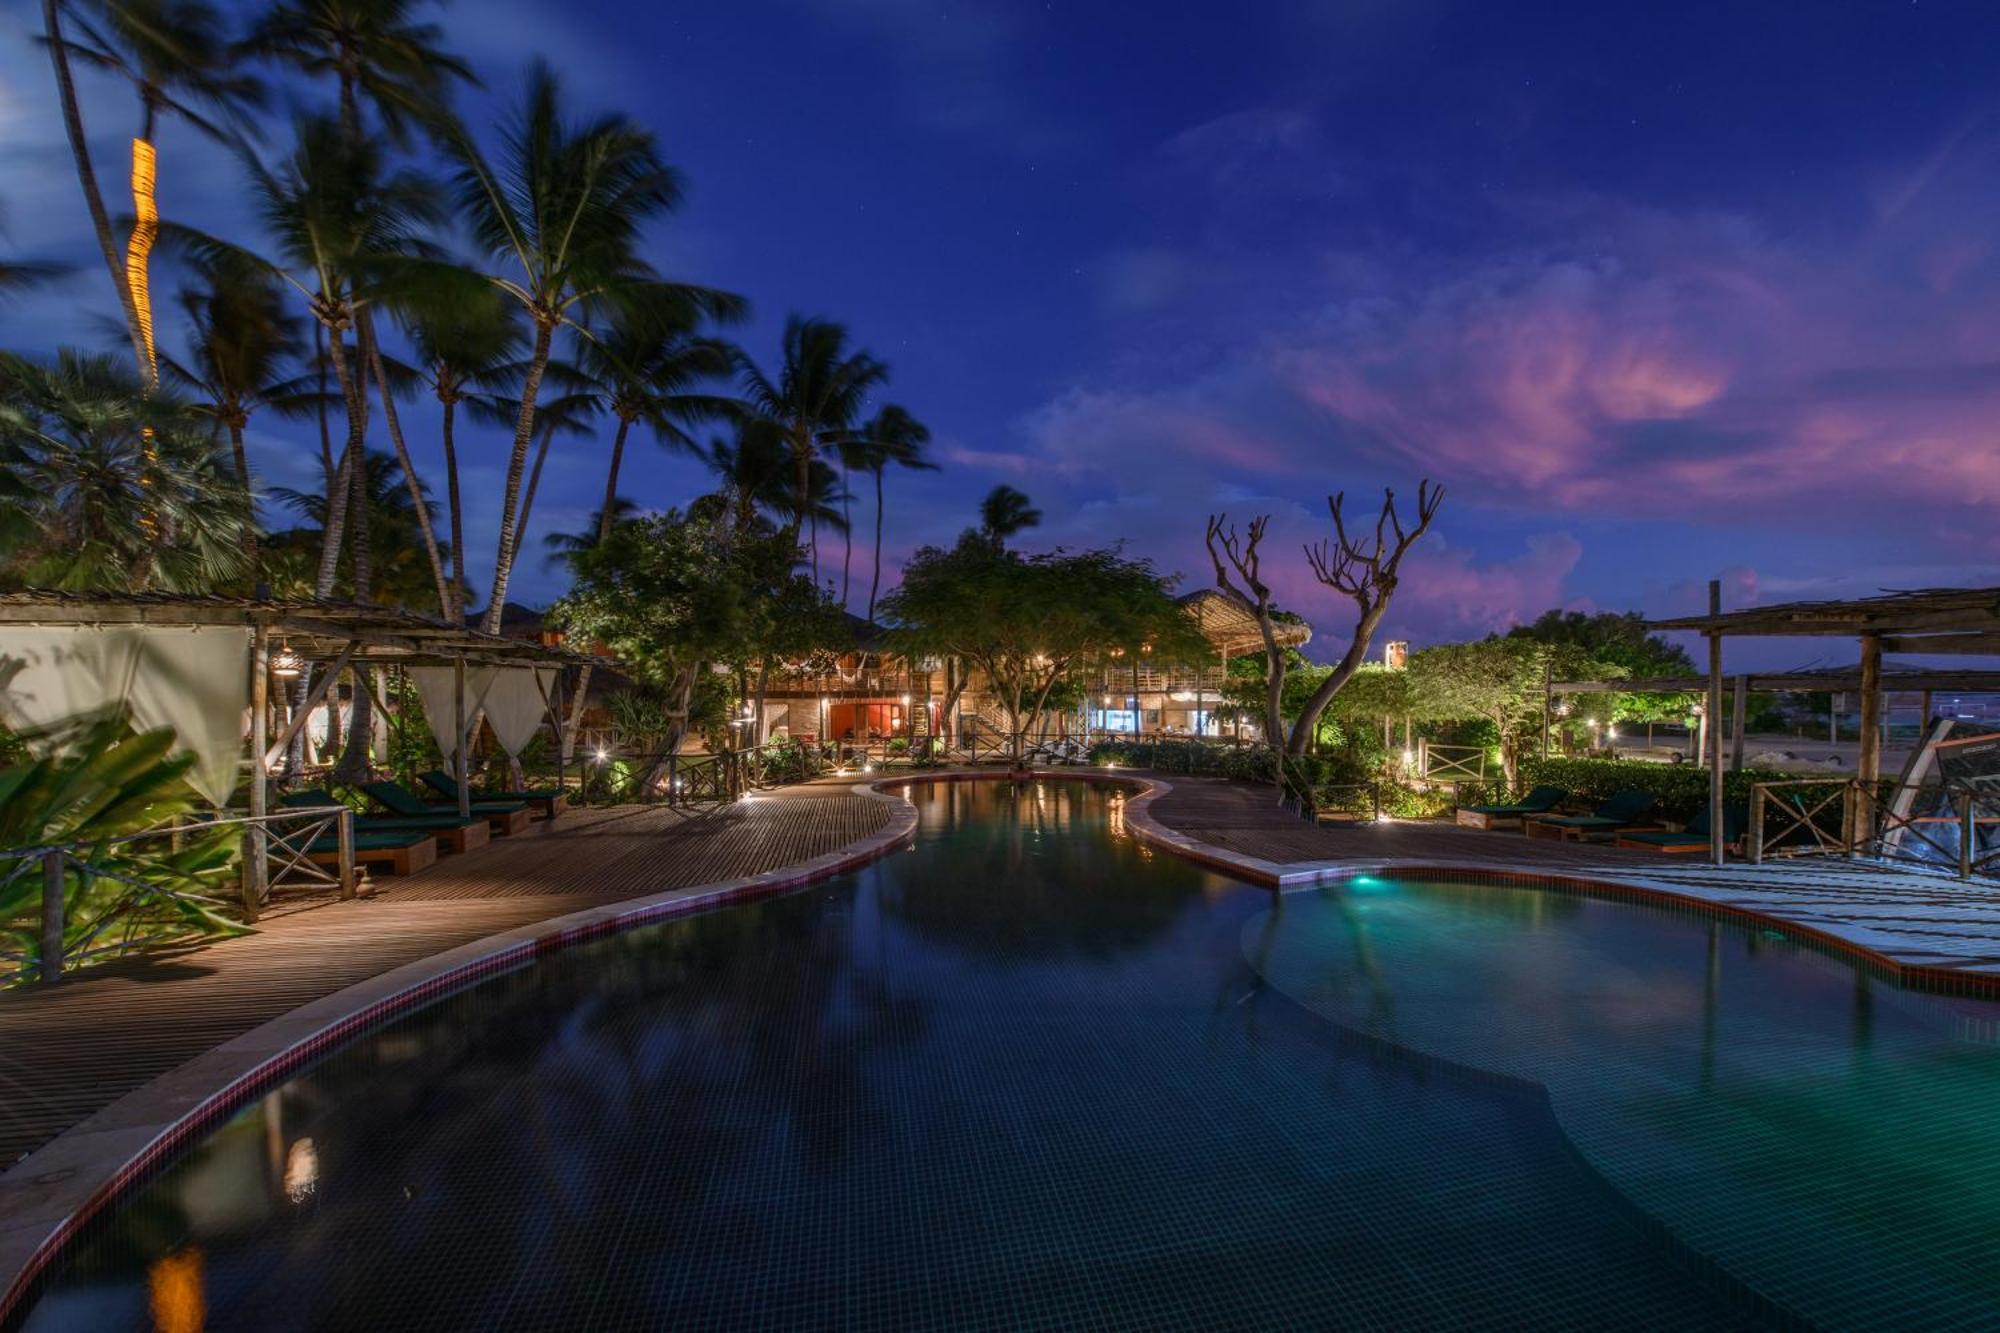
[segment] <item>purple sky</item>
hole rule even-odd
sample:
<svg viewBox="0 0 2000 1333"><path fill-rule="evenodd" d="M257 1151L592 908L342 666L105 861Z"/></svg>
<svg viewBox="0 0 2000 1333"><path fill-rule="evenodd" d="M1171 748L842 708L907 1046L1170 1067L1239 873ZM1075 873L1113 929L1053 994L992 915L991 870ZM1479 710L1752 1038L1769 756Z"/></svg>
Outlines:
<svg viewBox="0 0 2000 1333"><path fill-rule="evenodd" d="M1390 628L1420 643L1496 630L1552 606L1688 612L1720 576L1730 605L1935 584L2000 583L2000 257L1999 11L1979 4L1512 5L1404 0L1155 7L895 0L672 6L462 0L444 20L489 85L463 105L476 124L514 92L530 52L553 60L582 105L626 109L652 125L693 186L688 207L655 237L662 268L746 293L757 316L738 336L767 355L789 310L837 317L896 369L889 395L932 424L941 473L891 475L889 556L954 535L992 484L1021 486L1049 515L1030 545L1118 540L1201 582L1203 515L1272 513L1281 594L1337 644L1347 610L1310 582L1296 545L1324 533L1324 494L1441 479L1451 492L1436 532L1413 558ZM85 265L69 284L4 312L8 347L103 341L96 322L114 307L90 251L44 64L14 11L0 55L0 191L13 250ZM232 203L234 167L175 124L161 135L163 205L169 214L256 241ZM538 502L537 532L578 527L602 484L605 441L569 444ZM645 445L623 489L650 506L684 502L702 484L697 469ZM259 464L274 483L309 483L312 454L304 434L268 421L253 431ZM87 106L113 181L135 113L120 88L90 82ZM473 529L490 549L503 441L473 442ZM1850 644L1753 648L1754 665L1851 660ZM540 600L560 590L554 576L523 566L516 589Z"/></svg>

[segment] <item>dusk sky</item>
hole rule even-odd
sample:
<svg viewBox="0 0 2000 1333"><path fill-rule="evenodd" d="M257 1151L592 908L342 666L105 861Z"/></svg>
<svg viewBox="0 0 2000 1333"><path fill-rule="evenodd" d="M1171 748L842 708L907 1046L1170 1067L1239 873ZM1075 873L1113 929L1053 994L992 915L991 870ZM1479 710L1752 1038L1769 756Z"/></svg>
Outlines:
<svg viewBox="0 0 2000 1333"><path fill-rule="evenodd" d="M1988 3L1541 5L1412 1L1151 5L925 0L736 0L720 5L462 0L441 18L487 84L459 104L475 125L515 98L529 56L549 58L581 108L627 111L650 126L691 185L687 207L655 234L661 269L749 296L756 317L733 335L768 362L788 311L835 317L894 367L889 394L933 427L939 473L890 474L888 562L957 533L996 482L1023 488L1048 515L1027 546L1128 543L1204 585L1203 516L1273 512L1275 582L1334 647L1351 611L1310 579L1296 547L1326 532L1324 495L1339 488L1371 510L1385 483L1412 499L1420 476L1449 488L1437 531L1413 556L1388 631L1423 643L1499 630L1552 606L1689 612L1719 576L1729 605L1939 584L2000 583L2000 113L2000 8ZM114 303L88 234L31 8L15 3L0 54L0 195L11 252L77 264L67 283L0 310L7 347L102 346ZM181 123L161 132L163 211L254 245L233 162ZM580 527L601 489L609 437L557 446L532 536ZM699 468L640 443L621 489L649 507L684 503L706 486ZM102 171L117 183L137 108L122 86L90 80L84 94ZM317 484L311 433L265 420L253 425L254 458L268 483ZM475 560L489 563L505 440L489 430L469 447ZM524 556L516 597L544 602L561 581ZM1778 648L1768 665L1853 658L1844 644ZM859 484L857 567L865 571L872 517ZM419 459L435 461L434 431L415 415Z"/></svg>

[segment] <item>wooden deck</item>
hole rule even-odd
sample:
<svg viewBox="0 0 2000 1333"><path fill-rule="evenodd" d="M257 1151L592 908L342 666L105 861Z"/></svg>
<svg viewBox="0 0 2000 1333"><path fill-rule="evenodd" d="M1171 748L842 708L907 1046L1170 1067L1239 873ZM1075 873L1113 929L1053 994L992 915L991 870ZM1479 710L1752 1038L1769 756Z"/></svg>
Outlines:
<svg viewBox="0 0 2000 1333"><path fill-rule="evenodd" d="M1836 945L1857 946L1935 988L2000 991L2000 883L1862 860L1806 858L1716 867L1699 858L1525 838L1520 832L1474 830L1441 823L1394 821L1348 825L1311 826L1277 806L1269 789L1215 780L1168 777L1172 790L1152 801L1148 812L1161 826L1226 854L1274 863L1299 881L1399 867L1430 867L1553 880L1570 877L1641 894L1670 894L1727 912L1772 918Z"/></svg>
<svg viewBox="0 0 2000 1333"><path fill-rule="evenodd" d="M840 784L787 788L726 809L691 815L652 806L578 810L401 879L378 879L376 897L352 901L282 900L254 935L170 953L152 953L88 970L55 985L0 992L0 1169L120 1097L201 1053L306 1003L399 966L499 932L589 907L771 871L841 849L885 826L889 808Z"/></svg>

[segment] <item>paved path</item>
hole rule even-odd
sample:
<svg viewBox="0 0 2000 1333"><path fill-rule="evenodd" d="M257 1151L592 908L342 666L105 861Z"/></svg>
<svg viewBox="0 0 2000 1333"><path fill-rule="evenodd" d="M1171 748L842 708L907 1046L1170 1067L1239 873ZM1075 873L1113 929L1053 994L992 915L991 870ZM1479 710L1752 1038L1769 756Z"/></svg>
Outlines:
<svg viewBox="0 0 2000 1333"><path fill-rule="evenodd" d="M1929 988L2000 993L2000 883L1857 860L1808 858L1715 867L1697 858L1528 839L1515 832L1486 832L1433 823L1401 822L1312 826L1276 806L1267 789L1215 780L1168 776L1172 790L1148 803L1147 812L1159 825L1193 844L1193 855L1207 853L1253 879L1288 887L1391 867L1479 873L1564 887L1600 885L1641 895L1673 894L1727 911L1769 916L1839 947L1859 949Z"/></svg>
<svg viewBox="0 0 2000 1333"><path fill-rule="evenodd" d="M84 971L53 986L0 991L0 1169L134 1089L199 1055L300 1006L401 966L504 931L596 906L770 872L842 849L888 824L890 807L840 784L787 788L729 808L692 815L657 807L585 808L437 864L407 879L381 878L375 897L271 914L256 934L175 952L150 953Z"/></svg>

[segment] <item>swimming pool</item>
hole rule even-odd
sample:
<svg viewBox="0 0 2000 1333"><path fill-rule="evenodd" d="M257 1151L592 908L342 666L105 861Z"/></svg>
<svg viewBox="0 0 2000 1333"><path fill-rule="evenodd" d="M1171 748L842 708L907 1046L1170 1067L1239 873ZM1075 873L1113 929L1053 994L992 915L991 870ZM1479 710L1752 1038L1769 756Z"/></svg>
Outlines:
<svg viewBox="0 0 2000 1333"><path fill-rule="evenodd" d="M980 782L913 787L921 822L912 847L822 886L585 944L447 999L352 1043L244 1110L92 1228L28 1313L30 1329L171 1326L219 1328L965 1326L1736 1326L1790 1319L1833 1325L1992 1324L1999 1292L2000 1149L1991 1130L2000 1082L2000 1006L1915 996L1765 932L1656 908L1525 889L1375 881L1278 897L1140 846L1122 833L1122 796L1077 784Z"/></svg>

